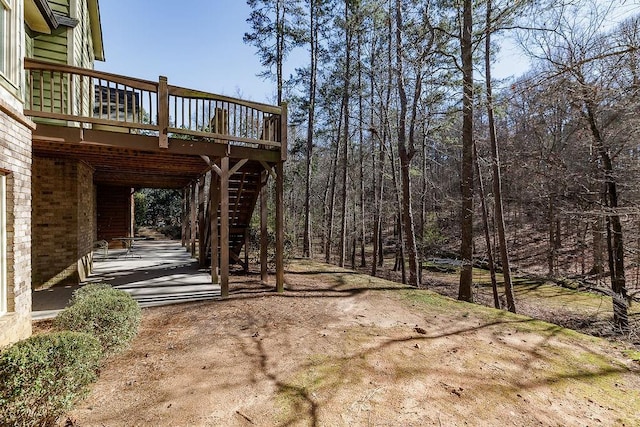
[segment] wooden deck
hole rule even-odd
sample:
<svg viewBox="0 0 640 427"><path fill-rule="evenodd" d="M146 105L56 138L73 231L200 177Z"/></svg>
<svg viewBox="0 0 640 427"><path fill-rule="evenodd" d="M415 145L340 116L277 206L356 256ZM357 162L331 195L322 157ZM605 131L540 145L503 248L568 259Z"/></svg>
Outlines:
<svg viewBox="0 0 640 427"><path fill-rule="evenodd" d="M35 60L25 59L27 89L25 111L38 125L33 135L33 155L44 157L78 159L94 168L94 183L99 184L137 187L185 189L185 229L192 252L196 241L200 244L201 263L211 258L212 281L220 281L223 296L228 294L229 262L241 262L240 252L245 241L251 216L258 200L263 211L261 229L261 257L263 278L266 282L266 217L267 202L264 189L270 175L276 180L275 212L276 222L276 284L279 291L283 290L282 254L283 250L283 165L287 152L287 105L273 106L170 85L164 76L154 82L135 78Z"/></svg>

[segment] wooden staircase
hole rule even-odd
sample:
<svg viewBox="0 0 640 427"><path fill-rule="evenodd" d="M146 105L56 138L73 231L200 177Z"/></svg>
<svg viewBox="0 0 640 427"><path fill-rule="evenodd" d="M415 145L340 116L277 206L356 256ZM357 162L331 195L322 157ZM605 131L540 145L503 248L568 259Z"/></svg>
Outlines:
<svg viewBox="0 0 640 427"><path fill-rule="evenodd" d="M229 183L229 240L230 260L231 264L240 264L246 272L247 268L246 257L242 257L242 250L247 241L247 235L254 210L257 203L261 188L261 179L264 169L260 163L248 162L241 166L237 172L230 176ZM200 235L205 243L205 256L200 258L200 262L203 266L207 265L211 258L211 248L210 217L211 191L206 192L206 186L202 187L205 195L203 210L206 214L199 217L204 225ZM220 205L218 204L215 215L220 218ZM206 182L211 183L211 171ZM218 244L217 252L219 255L220 249ZM235 164L231 164L232 169ZM220 235L220 229L217 234Z"/></svg>

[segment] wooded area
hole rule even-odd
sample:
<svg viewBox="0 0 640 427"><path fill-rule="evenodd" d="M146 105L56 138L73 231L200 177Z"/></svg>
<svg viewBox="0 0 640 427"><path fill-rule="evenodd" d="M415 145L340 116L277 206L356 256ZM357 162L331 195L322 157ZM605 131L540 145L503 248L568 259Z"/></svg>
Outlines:
<svg viewBox="0 0 640 427"><path fill-rule="evenodd" d="M614 298L614 330L629 333L628 306L640 287L640 156L638 112L640 105L640 14L627 2L573 1L309 0L249 0L251 29L244 41L256 46L264 67L263 76L277 82L279 100L290 101L290 156L286 166L286 234L301 254L380 274L385 255L395 256L395 267L405 284L420 285L423 267L431 258L452 258L461 265L459 299L473 301L473 266L485 261L502 273L504 286L499 293L494 273L494 305L516 312L510 270L552 278L568 278L609 293ZM507 39L518 45L530 67L522 76L501 82L490 77L500 46ZM292 52L307 54L307 64L288 77L282 71Z"/></svg>

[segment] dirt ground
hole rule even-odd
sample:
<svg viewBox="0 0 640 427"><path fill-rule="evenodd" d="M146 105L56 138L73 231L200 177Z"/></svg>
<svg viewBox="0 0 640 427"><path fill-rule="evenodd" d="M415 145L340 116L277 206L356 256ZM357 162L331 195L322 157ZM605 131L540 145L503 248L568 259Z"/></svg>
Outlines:
<svg viewBox="0 0 640 427"><path fill-rule="evenodd" d="M141 329L130 350L107 361L90 396L68 415L68 426L534 426L640 426L640 367L629 347L567 330L558 326L442 297L429 291L405 289L394 283L311 261L295 261L288 267L286 293L278 295L260 284L256 276L232 278L230 299L145 309Z"/></svg>

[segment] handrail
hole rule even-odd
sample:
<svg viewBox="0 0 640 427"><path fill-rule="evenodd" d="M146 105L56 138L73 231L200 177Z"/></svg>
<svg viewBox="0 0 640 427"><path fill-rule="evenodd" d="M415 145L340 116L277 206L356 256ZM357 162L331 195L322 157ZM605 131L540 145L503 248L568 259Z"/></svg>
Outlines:
<svg viewBox="0 0 640 427"><path fill-rule="evenodd" d="M109 126L126 129L130 132L158 136L160 148L167 148L169 137L180 138L194 138L213 143L239 145L264 149L278 149L286 154L286 145L281 144L286 137L286 108L275 106L169 85L163 76L156 82L99 71L32 59L25 59L27 90L25 102L25 115L38 119L65 126Z"/></svg>
<svg viewBox="0 0 640 427"><path fill-rule="evenodd" d="M275 106L268 104L244 100L238 98L225 96L192 89L169 85L169 90L171 95L189 97L201 99L205 99L214 98L220 101L238 104L251 108L259 109L263 111L275 114L280 114L281 110L281 107Z"/></svg>
<svg viewBox="0 0 640 427"><path fill-rule="evenodd" d="M123 84L128 84L135 82L135 86L146 90L157 90L158 84L157 82L119 75L111 73L88 69L62 64L28 58L24 58L24 66L26 70L42 70L73 73L111 81Z"/></svg>

